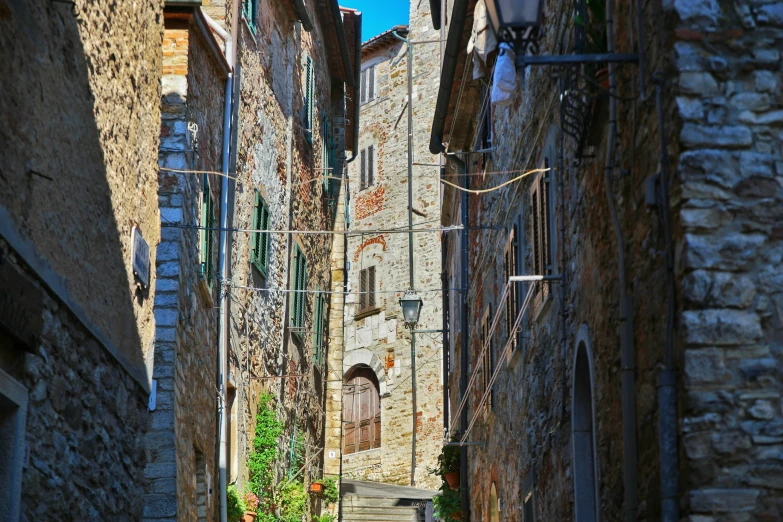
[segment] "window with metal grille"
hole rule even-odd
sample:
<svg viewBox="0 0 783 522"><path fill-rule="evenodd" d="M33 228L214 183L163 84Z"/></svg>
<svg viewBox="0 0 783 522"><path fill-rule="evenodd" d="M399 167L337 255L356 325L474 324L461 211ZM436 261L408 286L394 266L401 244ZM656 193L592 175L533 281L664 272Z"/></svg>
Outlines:
<svg viewBox="0 0 783 522"><path fill-rule="evenodd" d="M490 382L494 368L495 359L494 354L494 336L490 336L490 330L492 322L492 314L491 305L488 305L484 313L481 324L480 333L480 340L482 347L488 342L487 348L483 355L480 371L481 377L480 383L481 387L481 395L483 396L490 387ZM484 415L487 415L492 409L494 392L491 392L484 403L483 408Z"/></svg>
<svg viewBox="0 0 783 522"><path fill-rule="evenodd" d="M215 231L215 209L214 201L210 189L207 175L205 174L202 179L202 195L201 234L200 265L200 274L202 278L211 289L214 275L213 250Z"/></svg>
<svg viewBox="0 0 783 522"><path fill-rule="evenodd" d="M253 33L255 34L257 27L257 17L258 5L257 0L242 0L242 15L247 22Z"/></svg>
<svg viewBox="0 0 783 522"><path fill-rule="evenodd" d="M376 271L374 266L360 270L360 308L359 313L374 309L376 306Z"/></svg>
<svg viewBox="0 0 783 522"><path fill-rule="evenodd" d="M314 352L313 363L320 367L323 361L323 356L325 349L326 336L324 334L324 320L326 305L326 301L327 293L321 292L319 287L315 300L315 316L313 342L314 344Z"/></svg>
<svg viewBox="0 0 783 522"><path fill-rule="evenodd" d="M343 388L343 421L344 425L343 454L349 454L381 447L381 425L379 389L377 379L373 371L368 367L358 367L348 373Z"/></svg>
<svg viewBox="0 0 783 522"><path fill-rule="evenodd" d="M361 71L361 76L360 103L363 104L372 101L375 96L375 71L374 73L375 66L370 66Z"/></svg>
<svg viewBox="0 0 783 522"><path fill-rule="evenodd" d="M374 145L370 145L366 148L361 150L360 155L360 167L361 173L360 190L370 187L374 184L374 176L376 168L376 159L374 151Z"/></svg>
<svg viewBox="0 0 783 522"><path fill-rule="evenodd" d="M314 75L315 77L314 65L311 57L307 56L305 63L305 70L303 76L303 93L304 97L303 104L303 127L305 131L305 135L308 142L312 144L312 135L314 122L313 115L314 117L315 93L315 84Z"/></svg>
<svg viewBox="0 0 783 522"><path fill-rule="evenodd" d="M550 217L551 209L551 192L550 188L551 172L547 171L539 174L535 179L530 190L531 216L531 237L532 271L533 275L552 275L552 248L550 239L551 223ZM536 287L533 305L534 309L538 308L549 294L549 285L545 283L538 283ZM549 168L549 160L545 158L542 168Z"/></svg>
<svg viewBox="0 0 783 522"><path fill-rule="evenodd" d="M294 251L292 277L291 286L294 291L291 301L291 313L290 324L293 332L301 338L301 330L304 325L304 320L307 294L306 291L307 269L307 264L305 256L298 244L294 244Z"/></svg>
<svg viewBox="0 0 783 522"><path fill-rule="evenodd" d="M267 276L269 253L269 234L265 231L269 229L270 212L266 203L260 193L256 192L252 228L255 230L252 232L251 261L252 266L258 270L264 278Z"/></svg>

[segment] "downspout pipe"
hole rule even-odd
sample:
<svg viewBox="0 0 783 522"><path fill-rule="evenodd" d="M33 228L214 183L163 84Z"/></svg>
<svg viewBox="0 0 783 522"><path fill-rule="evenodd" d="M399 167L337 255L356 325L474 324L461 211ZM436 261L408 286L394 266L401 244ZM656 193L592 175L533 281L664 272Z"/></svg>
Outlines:
<svg viewBox="0 0 783 522"><path fill-rule="evenodd" d="M234 73L236 61L236 31L238 24L234 22L231 35L204 13L206 22L225 42L225 53L229 68L225 87L223 125L223 136L221 152L221 172L226 175L221 177L220 231L219 238L219 270L221 280L219 302L218 384L220 391L218 414L219 430L219 474L220 522L227 522L227 446L228 418L226 410L227 382L227 357L229 342L229 325L228 296L230 277L230 269L228 241L228 231L232 225L229 211L229 180L231 137L231 124L233 104ZM232 20L238 20L238 1L232 0Z"/></svg>
<svg viewBox="0 0 783 522"><path fill-rule="evenodd" d="M622 396L622 411L624 462L624 522L636 522L638 510L638 475L636 426L637 422L635 371L635 357L633 341L633 319L634 315L632 297L627 294L626 274L625 241L619 220L612 190L612 177L615 160L615 142L617 138L617 101L618 93L616 72L614 62L608 62L610 89L609 104L610 120L604 174L605 187L610 211L617 240L619 277L620 283L620 332ZM614 50L613 0L606 0L607 52L611 54Z"/></svg>
<svg viewBox="0 0 783 522"><path fill-rule="evenodd" d="M432 124L429 149L432 154L438 154L444 151L442 141L445 125L457 63L462 44L461 40L468 9L469 0L455 0L454 2L443 61L434 118Z"/></svg>
<svg viewBox="0 0 783 522"><path fill-rule="evenodd" d="M359 141L360 119L361 108L360 103L361 67L361 43L362 15L360 11L354 14L355 25L354 29L355 41L355 66L353 71L354 75L354 105L353 107L354 111L352 124L354 129L351 158L346 161L350 163L356 159L359 153ZM346 213L348 209L346 205Z"/></svg>
<svg viewBox="0 0 783 522"><path fill-rule="evenodd" d="M659 128L660 196L660 209L664 224L667 297L667 317L666 321L664 366L658 375L661 493L661 522L679 522L678 480L679 466L678 460L677 377L673 364L673 329L675 304L674 260L670 219L666 142L662 99L663 77L655 73L657 115Z"/></svg>
<svg viewBox="0 0 783 522"><path fill-rule="evenodd" d="M429 0L431 15L434 30L441 30L441 0Z"/></svg>

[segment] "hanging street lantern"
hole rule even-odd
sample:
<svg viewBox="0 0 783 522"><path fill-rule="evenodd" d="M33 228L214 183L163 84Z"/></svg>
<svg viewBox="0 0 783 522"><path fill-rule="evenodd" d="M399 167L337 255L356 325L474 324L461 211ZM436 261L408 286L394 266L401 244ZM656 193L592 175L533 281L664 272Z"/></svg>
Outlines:
<svg viewBox="0 0 783 522"><path fill-rule="evenodd" d="M517 54L524 54L530 51L535 52L537 45L537 33L541 23L543 0L486 0L486 9L492 27L499 41L512 44Z"/></svg>
<svg viewBox="0 0 783 522"><path fill-rule="evenodd" d="M410 328L418 322L423 302L413 289L409 289L399 300L402 309L405 325Z"/></svg>

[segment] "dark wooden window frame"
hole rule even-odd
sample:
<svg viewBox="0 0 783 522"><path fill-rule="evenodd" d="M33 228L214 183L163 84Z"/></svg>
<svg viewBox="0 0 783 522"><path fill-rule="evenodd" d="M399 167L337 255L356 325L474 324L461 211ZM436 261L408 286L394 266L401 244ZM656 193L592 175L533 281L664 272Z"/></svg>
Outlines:
<svg viewBox="0 0 783 522"><path fill-rule="evenodd" d="M360 190L363 190L374 185L375 183L375 175L377 168L377 158L374 145L370 145L360 151L360 173L361 177L360 182Z"/></svg>
<svg viewBox="0 0 783 522"><path fill-rule="evenodd" d="M269 234L261 231L269 229L270 217L270 211L264 199L258 191L256 191L252 226L256 231L252 232L251 257L251 265L265 278L267 277L269 258Z"/></svg>

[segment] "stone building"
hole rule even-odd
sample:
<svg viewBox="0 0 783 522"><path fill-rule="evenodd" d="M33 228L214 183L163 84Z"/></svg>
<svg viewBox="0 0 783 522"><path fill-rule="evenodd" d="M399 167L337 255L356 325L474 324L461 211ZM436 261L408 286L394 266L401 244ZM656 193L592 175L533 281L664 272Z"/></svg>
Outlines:
<svg viewBox="0 0 783 522"><path fill-rule="evenodd" d="M217 236L214 232L181 227L186 225L214 223L220 200L220 176L201 172L220 172L222 157L224 86L230 69L222 48L222 41L213 32L198 2L167 2L164 11L163 55L158 198L161 215L161 240L156 255L157 285L155 300L156 329L150 428L145 436L147 456L144 520L219 520L217 442L218 404L216 390L218 317Z"/></svg>
<svg viewBox="0 0 783 522"><path fill-rule="evenodd" d="M432 125L431 151L447 153L442 224L464 224L469 230L448 233L445 242L447 288L467 290L448 295L450 434L478 445L463 447L461 487L463 520L688 520L692 522L781 519L781 384L779 263L783 245L778 226L781 204L780 92L781 68L779 45L783 28L780 3L658 2L608 2L607 14L573 10L586 4L544 2L538 55L595 52L574 20L587 19L607 40L602 52L636 53L639 63L610 66L604 87L599 67L519 66L508 105L489 103L497 51L479 35L470 55L467 41L486 24L480 1L443 1L446 47L440 93ZM517 275L551 276L552 282L508 282Z"/></svg>
<svg viewBox="0 0 783 522"><path fill-rule="evenodd" d="M156 197L160 83L162 7L156 2L77 2L72 7L63 2L0 2L0 266L0 453L0 520L138 520L142 517L144 460L143 433L148 421L149 368L154 336L153 297L156 289L155 248L159 241L159 211Z"/></svg>
<svg viewBox="0 0 783 522"><path fill-rule="evenodd" d="M440 207L437 160L427 150L428 122L426 116L432 112L437 91L439 46L436 32L429 27L429 4L413 2L410 8L411 27L397 26L362 44L360 86L361 117L358 146L348 168L346 219L347 239L342 246L344 258L333 257L333 271L345 279L344 310L333 305L330 329L328 433L325 467L345 480L378 482L435 489L435 480L426 469L435 466L443 435L442 353L441 319L440 236L437 230L413 235L414 280L412 285L424 301L417 329L427 331L416 335L416 427L415 482L411 474L413 421L410 331L405 329L398 300L409 287L408 233L376 232L397 229L404 232L408 225L408 190L407 47L395 34L414 41L434 40L415 46L412 92L413 116L413 199L414 227L438 229Z"/></svg>

